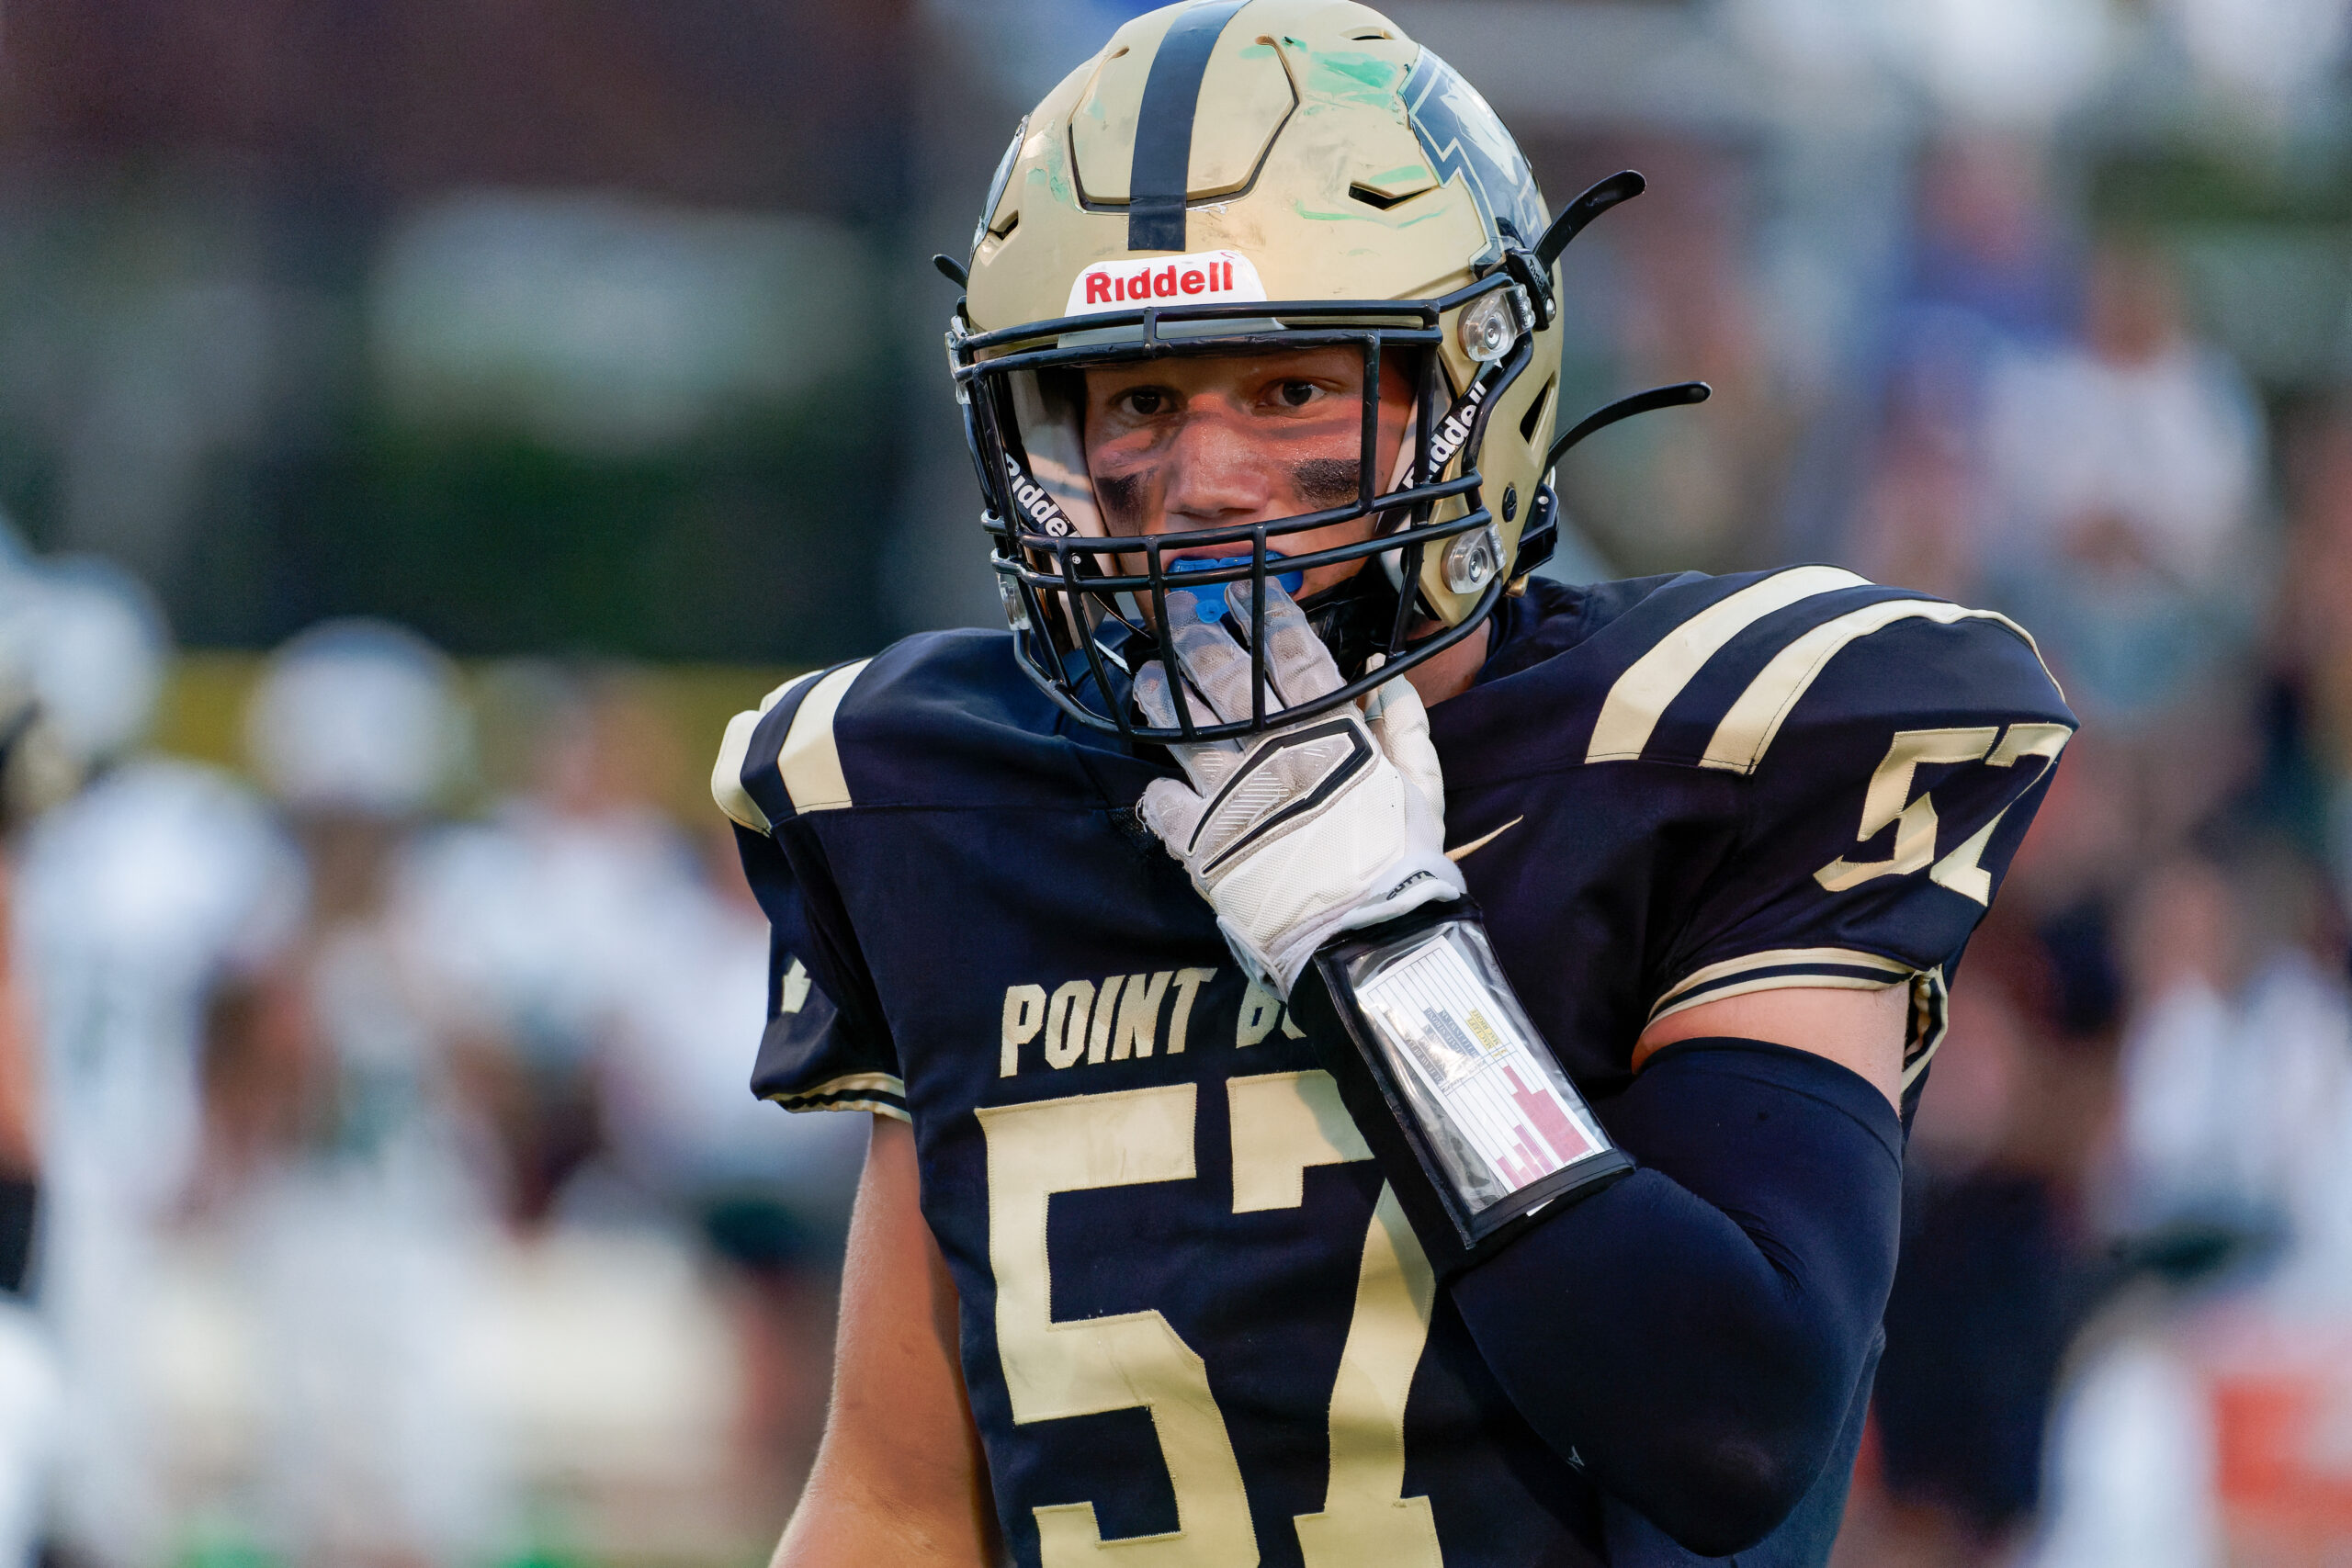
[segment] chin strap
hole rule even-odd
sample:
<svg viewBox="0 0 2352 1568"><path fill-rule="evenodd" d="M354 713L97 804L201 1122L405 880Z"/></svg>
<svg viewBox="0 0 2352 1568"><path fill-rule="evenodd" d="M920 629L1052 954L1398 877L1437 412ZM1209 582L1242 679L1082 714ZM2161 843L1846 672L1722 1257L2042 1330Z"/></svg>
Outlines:
<svg viewBox="0 0 2352 1568"><path fill-rule="evenodd" d="M1396 620L1398 593L1385 571L1359 570L1341 582L1303 600L1300 605L1317 638L1329 649L1344 679L1352 681L1365 672L1373 657L1389 652L1387 646ZM1396 551L1375 558L1385 564Z"/></svg>

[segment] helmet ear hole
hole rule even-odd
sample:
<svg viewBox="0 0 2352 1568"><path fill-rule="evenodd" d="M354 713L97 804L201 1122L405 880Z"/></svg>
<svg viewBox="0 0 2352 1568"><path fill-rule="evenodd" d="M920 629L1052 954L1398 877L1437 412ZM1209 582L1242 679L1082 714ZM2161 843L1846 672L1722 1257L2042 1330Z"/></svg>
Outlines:
<svg viewBox="0 0 2352 1568"><path fill-rule="evenodd" d="M1558 380L1556 373L1546 382L1520 422L1520 432L1522 441L1539 452L1544 449L1543 436L1547 428L1547 419L1552 411L1552 403L1557 389Z"/></svg>

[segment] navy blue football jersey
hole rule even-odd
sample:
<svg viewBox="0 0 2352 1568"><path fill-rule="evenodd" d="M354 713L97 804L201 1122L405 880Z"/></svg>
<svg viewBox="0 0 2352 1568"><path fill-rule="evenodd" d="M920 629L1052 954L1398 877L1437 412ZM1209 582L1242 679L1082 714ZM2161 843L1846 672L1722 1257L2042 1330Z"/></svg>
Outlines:
<svg viewBox="0 0 2352 1568"><path fill-rule="evenodd" d="M961 1360L1007 1543L1016 1562L1062 1568L1113 1542L1137 1562L1327 1568L1603 1562L1622 1513L1527 1427L1489 1376L1313 1052L1275 999L1248 985L1181 867L1135 820L1133 803L1172 762L1071 724L1021 674L1005 634L929 634L789 684L732 724L714 782L774 930L772 1000L753 1089L794 1110L863 1109L913 1123L924 1213L961 1294ZM1447 786L1449 840L1524 1007L1606 1122L1647 1021L1713 998L1774 987L1907 987L1914 1001L1905 1085L1914 1101L1942 1032L1944 987L2030 819L2074 721L2027 636L2007 621L1815 566L1736 577L1676 576L1570 590L1542 582L1504 605L1476 682L1430 713ZM1844 1467L1800 1513L1833 1529Z"/></svg>

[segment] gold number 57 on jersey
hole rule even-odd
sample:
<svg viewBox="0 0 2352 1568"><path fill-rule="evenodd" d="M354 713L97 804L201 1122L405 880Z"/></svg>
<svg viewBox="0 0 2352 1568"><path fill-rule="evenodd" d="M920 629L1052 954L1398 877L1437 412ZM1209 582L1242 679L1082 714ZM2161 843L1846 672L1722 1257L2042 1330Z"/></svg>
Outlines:
<svg viewBox="0 0 2352 1568"><path fill-rule="evenodd" d="M1151 1416L1179 1515L1172 1533L1104 1540L1091 1502L1035 1507L1045 1568L1112 1561L1151 1568L1254 1568L1261 1554L1237 1458L1202 1359L1158 1310L1073 1320L1053 1317L1046 1213L1053 1192L1195 1179L1196 1085L1188 1083L979 1109L988 1147L991 1266L997 1280L996 1337L1014 1419L1020 1425L1140 1406ZM1404 1496L1404 1404L1427 1337L1435 1288L1432 1271L1396 1199L1385 1182L1364 1239L1352 1312L1329 1408L1330 1461L1324 1509L1293 1520L1307 1568L1440 1568L1442 1558L1428 1499ZM1235 1213L1301 1204L1306 1168L1371 1158L1328 1073L1310 1069L1228 1079Z"/></svg>
<svg viewBox="0 0 2352 1568"><path fill-rule="evenodd" d="M1939 821L1929 791L1910 798L1916 773L1922 765L1982 763L2009 770L2027 758L2039 757L2052 766L2073 732L2064 724L2020 721L2003 729L1997 726L1898 731L1869 782L1856 843L1866 843L1892 824L1895 827L1894 850L1887 858L1858 862L1840 856L1814 873L1815 880L1827 891L1839 892L1882 876L1907 874L1926 868L1931 880L1982 904L1990 904L1991 875L1981 864L1982 857L2008 807L2005 805L1966 840L1938 861L1935 854Z"/></svg>

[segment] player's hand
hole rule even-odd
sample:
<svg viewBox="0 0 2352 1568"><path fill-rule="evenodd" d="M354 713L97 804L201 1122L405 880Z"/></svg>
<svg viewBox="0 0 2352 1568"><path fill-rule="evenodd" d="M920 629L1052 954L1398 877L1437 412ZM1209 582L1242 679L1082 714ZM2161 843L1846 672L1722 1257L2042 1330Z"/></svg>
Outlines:
<svg viewBox="0 0 2352 1568"><path fill-rule="evenodd" d="M1191 784L1155 780L1140 798L1139 816L1190 873L1239 961L1258 981L1284 998L1318 947L1340 932L1373 925L1464 892L1462 875L1443 853L1442 776L1419 694L1402 676L1377 689L1365 714L1349 705L1246 739L1170 747ZM1195 723L1242 720L1251 713L1250 654L1222 624L1203 623L1193 592L1169 592L1168 635L1188 686ZM1267 583L1267 674L1283 705L1308 703L1344 684L1332 657L1280 585ZM1178 721L1165 672L1151 663L1136 678L1136 698L1153 725L1174 727ZM1250 587L1246 581L1227 588L1237 621L1249 625Z"/></svg>

